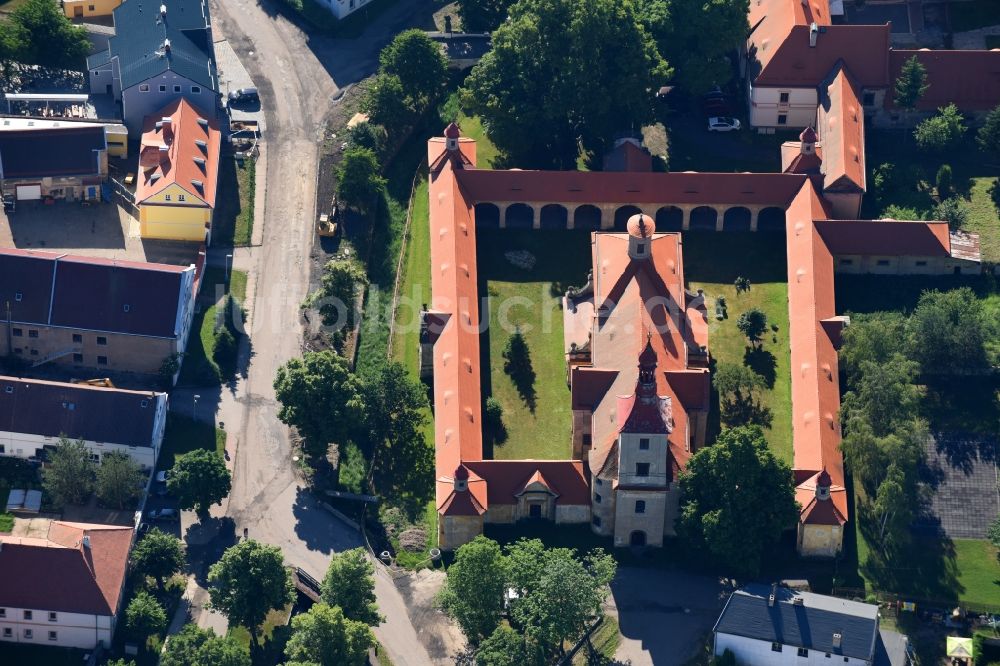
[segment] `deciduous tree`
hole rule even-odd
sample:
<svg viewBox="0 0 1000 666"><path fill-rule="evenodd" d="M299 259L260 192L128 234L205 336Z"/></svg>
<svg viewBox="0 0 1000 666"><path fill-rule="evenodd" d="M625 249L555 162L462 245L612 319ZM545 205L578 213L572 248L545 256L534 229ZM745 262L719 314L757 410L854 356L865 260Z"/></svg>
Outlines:
<svg viewBox="0 0 1000 666"><path fill-rule="evenodd" d="M1000 104L989 112L986 117L983 124L977 131L977 142L980 148L985 152L990 153L996 156L1000 155Z"/></svg>
<svg viewBox="0 0 1000 666"><path fill-rule="evenodd" d="M136 571L145 576L153 577L156 581L158 588L162 590L164 586L164 580L181 571L185 564L183 545L180 539L161 531L157 528L153 528L138 541L132 552L131 559Z"/></svg>
<svg viewBox="0 0 1000 666"><path fill-rule="evenodd" d="M326 263L321 280L321 286L307 298L305 306L318 308L324 326L333 327L335 335L343 338L345 332L352 329L356 322L356 299L359 292L368 282L363 268L356 261L349 259L342 260L334 259Z"/></svg>
<svg viewBox="0 0 1000 666"><path fill-rule="evenodd" d="M144 590L140 590L135 595L126 608L126 625L133 636L143 641L152 634L157 633L165 629L167 625L166 613L155 597Z"/></svg>
<svg viewBox="0 0 1000 666"><path fill-rule="evenodd" d="M925 93L929 86L925 67L914 54L904 63L894 85L894 103L902 109L912 110Z"/></svg>
<svg viewBox="0 0 1000 666"><path fill-rule="evenodd" d="M337 196L344 204L363 212L372 212L378 199L384 191L386 180L380 175L380 168L376 154L370 149L350 146L343 154L343 159L337 171Z"/></svg>
<svg viewBox="0 0 1000 666"><path fill-rule="evenodd" d="M968 218L968 210L965 204L957 197L952 197L940 201L935 207L932 215L934 219L948 222L950 230L959 230L963 228Z"/></svg>
<svg viewBox="0 0 1000 666"><path fill-rule="evenodd" d="M447 60L440 46L429 38L422 29L413 28L400 33L379 53L380 72L398 77L410 108L417 113L423 112L440 94L447 82Z"/></svg>
<svg viewBox="0 0 1000 666"><path fill-rule="evenodd" d="M318 603L305 613L297 615L292 619L292 634L285 648L285 655L292 660L314 663L320 666L361 666L367 663L367 651L377 644L373 633L366 623L348 619L340 608L323 603Z"/></svg>
<svg viewBox="0 0 1000 666"><path fill-rule="evenodd" d="M955 104L950 104L944 107L939 108L937 114L920 122L914 131L914 136L917 144L922 150L939 153L954 148L961 142L967 129L963 118Z"/></svg>
<svg viewBox="0 0 1000 666"><path fill-rule="evenodd" d="M539 657L536 650L531 649L522 635L508 626L501 625L491 634L482 641L475 655L475 666L533 666L544 663Z"/></svg>
<svg viewBox="0 0 1000 666"><path fill-rule="evenodd" d="M987 318L980 301L971 289L965 287L945 292L929 291L923 294L908 321L911 358L918 362L922 373L932 375L953 372L955 368L966 370L982 369L987 361L987 341L995 345L997 338L997 322Z"/></svg>
<svg viewBox="0 0 1000 666"><path fill-rule="evenodd" d="M720 362L711 381L719 396L721 419L729 427L752 424L770 427L772 416L770 410L761 403L761 394L765 386L764 378L753 370L743 365Z"/></svg>
<svg viewBox="0 0 1000 666"><path fill-rule="evenodd" d="M458 14L461 20L461 24L463 32L491 32L500 26L507 17L509 7L513 4L513 0L458 0L457 5Z"/></svg>
<svg viewBox="0 0 1000 666"><path fill-rule="evenodd" d="M49 454L48 463L43 472L43 487L56 504L83 504L94 490L95 467L82 440L73 441L61 435L57 448Z"/></svg>
<svg viewBox="0 0 1000 666"><path fill-rule="evenodd" d="M896 353L885 363L863 362L856 372L851 373L850 390L845 394L842 404L843 417L847 421L863 419L870 425L876 437L885 437L901 424L909 421L918 416L920 392L913 382L916 376L917 364Z"/></svg>
<svg viewBox="0 0 1000 666"><path fill-rule="evenodd" d="M212 565L208 572L209 592L212 607L226 615L230 623L245 626L251 635L251 646L257 645L257 630L270 611L283 608L294 600L294 588L290 571L286 568L280 548L260 543L254 540L245 540L227 549L219 561Z"/></svg>
<svg viewBox="0 0 1000 666"><path fill-rule="evenodd" d="M177 456L167 481L168 490L178 498L181 509L194 509L201 520L207 518L210 505L220 503L229 494L231 487L231 474L227 468L223 459L217 452L204 449L197 449Z"/></svg>
<svg viewBox="0 0 1000 666"><path fill-rule="evenodd" d="M747 339L753 347L758 347L761 341L761 337L767 329L767 318L765 313L758 308L753 308L741 314L737 321L737 328Z"/></svg>
<svg viewBox="0 0 1000 666"><path fill-rule="evenodd" d="M251 659L248 649L233 638L216 636L211 629L202 629L193 624L187 624L176 634L170 637L160 658L160 666L251 666Z"/></svg>
<svg viewBox="0 0 1000 666"><path fill-rule="evenodd" d="M9 19L11 23L17 26L12 32L21 37L14 42L17 48L14 59L24 63L59 69L83 70L85 66L85 59L90 52L91 45L85 29L81 26L75 26L63 13L59 4L53 0L28 0L13 11Z"/></svg>
<svg viewBox="0 0 1000 666"><path fill-rule="evenodd" d="M384 127L390 136L397 136L414 121L415 113L408 107L404 90L402 83L398 76L387 74L377 74L366 88L361 100L361 110L369 116L369 122Z"/></svg>
<svg viewBox="0 0 1000 666"><path fill-rule="evenodd" d="M96 471L96 490L98 497L103 504L123 509L138 498L142 492L143 478L141 467L126 453L118 451L103 454L101 462Z"/></svg>
<svg viewBox="0 0 1000 666"><path fill-rule="evenodd" d="M760 427L747 426L723 431L714 445L699 450L691 458L686 469L680 476L682 507L677 527L682 541L732 572L752 575L758 572L765 549L777 542L783 530L794 523L798 514L790 467L771 453Z"/></svg>
<svg viewBox="0 0 1000 666"><path fill-rule="evenodd" d="M322 598L328 605L340 607L347 618L374 626L382 622L384 618L379 614L375 594L374 567L362 547L333 554L322 584Z"/></svg>
<svg viewBox="0 0 1000 666"><path fill-rule="evenodd" d="M663 55L674 68L676 75L674 80L690 93L700 95L718 86L725 86L731 80L734 69L729 56L744 46L748 28L749 0L709 0L702 2L672 1L668 3L669 20L667 29L657 28L664 23L659 17L662 11L654 7L657 3L646 0L645 6L653 11L651 15L656 18L649 27ZM713 38L704 39L709 33Z"/></svg>
<svg viewBox="0 0 1000 666"><path fill-rule="evenodd" d="M441 603L446 612L456 620L469 642L475 645L494 632L498 627L504 610L506 586L506 572L504 559L498 543L480 535L470 542L458 548L455 553L455 560L448 570L447 583L441 594Z"/></svg>

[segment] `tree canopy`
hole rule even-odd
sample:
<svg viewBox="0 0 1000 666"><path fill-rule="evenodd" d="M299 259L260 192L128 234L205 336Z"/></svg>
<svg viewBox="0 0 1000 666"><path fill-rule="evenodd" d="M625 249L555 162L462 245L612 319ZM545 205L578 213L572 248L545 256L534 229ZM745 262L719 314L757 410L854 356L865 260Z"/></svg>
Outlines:
<svg viewBox="0 0 1000 666"><path fill-rule="evenodd" d="M43 487L56 504L80 504L85 502L94 489L95 465L90 461L89 453L82 440L73 441L61 436L58 445L49 455L48 462L43 472Z"/></svg>
<svg viewBox="0 0 1000 666"><path fill-rule="evenodd" d="M481 642L475 656L475 666L541 666L544 662L537 650L531 649L523 636L510 627L501 625L491 634Z"/></svg>
<svg viewBox="0 0 1000 666"><path fill-rule="evenodd" d="M633 0L521 0L510 7L510 17L492 34L492 48L473 69L461 93L462 103L483 119L488 136L513 164L523 167L575 167L581 143L586 152L600 156L618 131L638 128L652 118L652 91L660 86L671 72L649 33L640 23L639 13Z"/></svg>
<svg viewBox="0 0 1000 666"><path fill-rule="evenodd" d="M762 430L756 426L746 426L722 431L714 445L699 450L692 456L680 477L682 505L677 527L681 540L723 567L737 573L752 575L758 572L766 549L776 543L784 529L793 524L798 516L791 471L787 464L775 457L768 448Z"/></svg>
<svg viewBox="0 0 1000 666"><path fill-rule="evenodd" d="M915 55L904 63L894 85L894 103L901 108L912 110L925 93L929 86L925 68Z"/></svg>
<svg viewBox="0 0 1000 666"><path fill-rule="evenodd" d="M51 68L81 70L85 69L85 59L92 49L85 28L76 26L63 14L60 4L54 0L28 0L21 4L4 20L0 20L0 62L8 60Z"/></svg>
<svg viewBox="0 0 1000 666"><path fill-rule="evenodd" d="M293 358L278 370L274 383L277 398L282 405L277 417L284 423L295 427L303 438L303 451L312 456L324 456L331 443L341 444L348 440L365 414L361 380L350 369L347 359L331 351L306 352L302 358Z"/></svg>
<svg viewBox="0 0 1000 666"><path fill-rule="evenodd" d="M752 308L740 315L737 321L737 327L740 331L745 336L752 346L756 347L760 344L761 336L767 331L767 318L765 313L759 308Z"/></svg>
<svg viewBox="0 0 1000 666"><path fill-rule="evenodd" d="M99 499L103 504L120 509L124 509L138 498L142 492L143 482L143 475L140 467L126 452L114 451L103 455L101 462L96 471L96 491Z"/></svg>
<svg viewBox="0 0 1000 666"><path fill-rule="evenodd" d="M382 176L377 156L370 148L350 147L343 154L343 159L337 170L337 196L344 204L363 212L371 212L384 191L386 180Z"/></svg>
<svg viewBox="0 0 1000 666"><path fill-rule="evenodd" d="M398 76L391 74L381 73L376 75L365 89L361 101L361 110L369 116L369 122L382 126L391 137L397 135L415 119L415 112L408 106L404 87ZM367 147L359 144L358 147Z"/></svg>
<svg viewBox="0 0 1000 666"><path fill-rule="evenodd" d="M984 311L981 301L969 287L944 292L930 291L923 293L907 324L910 343L910 357L918 362L922 373L931 375L952 372L954 368L969 370L982 369L987 362L987 348L994 346L997 340L998 328L997 322L989 318Z"/></svg>
<svg viewBox="0 0 1000 666"><path fill-rule="evenodd" d="M982 125L977 131L977 143L982 150L995 156L1000 156L1000 104L988 113Z"/></svg>
<svg viewBox="0 0 1000 666"><path fill-rule="evenodd" d="M461 20L462 30L466 32L491 32L500 26L507 16L508 10L515 0L457 0L457 12Z"/></svg>
<svg viewBox="0 0 1000 666"><path fill-rule="evenodd" d="M285 654L290 660L314 663L320 666L361 666L367 663L367 651L377 644L374 635L366 623L347 619L341 608L323 603L316 603L308 611L297 615L292 620L292 634L285 648Z"/></svg>
<svg viewBox="0 0 1000 666"><path fill-rule="evenodd" d="M202 629L194 624L186 624L178 633L170 637L160 658L160 666L251 666L251 659L248 649L231 637L219 637L210 629Z"/></svg>
<svg viewBox="0 0 1000 666"><path fill-rule="evenodd" d="M353 260L347 259L333 259L325 264L321 281L321 286L310 295L306 304L319 310L324 326L334 327L336 335L342 340L346 331L351 330L356 322L356 299L359 290L368 282L363 267Z"/></svg>
<svg viewBox="0 0 1000 666"><path fill-rule="evenodd" d="M165 579L181 571L185 564L183 545L179 539L170 534L165 533L154 527L146 533L136 544L131 555L131 561L136 571L145 576L153 577L156 581L159 588L163 590L163 583Z"/></svg>
<svg viewBox="0 0 1000 666"><path fill-rule="evenodd" d="M429 38L422 29L412 28L399 33L393 39L379 54L380 73L396 76L401 83L408 106L412 109L419 112L423 110L440 95L447 81L447 60L440 46Z"/></svg>
<svg viewBox="0 0 1000 666"><path fill-rule="evenodd" d="M721 420L728 427L753 424L769 427L772 419L771 410L761 403L762 392L767 387L763 377L752 369L744 365L729 363L719 363L713 376L712 383L719 396Z"/></svg>
<svg viewBox="0 0 1000 666"><path fill-rule="evenodd" d="M207 517L210 505L220 503L229 494L231 487L231 475L222 457L217 452L204 449L197 449L177 456L167 481L168 490L178 498L178 503L182 509L194 509L201 520Z"/></svg>
<svg viewBox="0 0 1000 666"><path fill-rule="evenodd" d="M962 115L954 103L939 108L937 114L920 122L914 131L914 137L919 148L930 152L943 152L956 147L962 140L967 129Z"/></svg>
<svg viewBox="0 0 1000 666"><path fill-rule="evenodd" d="M496 542L480 535L472 541L459 547L455 552L455 560L448 570L447 584L441 598L442 604L450 616L455 619L470 643L475 644L494 633L499 625L504 611L507 582L506 563L500 548Z"/></svg>
<svg viewBox="0 0 1000 666"><path fill-rule="evenodd" d="M226 615L230 622L246 627L252 636L251 645L256 644L257 630L270 611L283 608L294 600L294 586L290 571L286 568L280 548L251 540L245 540L227 549L219 561L211 566L208 573L209 593L212 607Z"/></svg>
<svg viewBox="0 0 1000 666"><path fill-rule="evenodd" d="M139 590L128 604L125 614L127 627L132 635L143 641L152 634L157 633L165 629L167 625L166 613L155 597L144 590Z"/></svg>
<svg viewBox="0 0 1000 666"><path fill-rule="evenodd" d="M348 619L365 623L372 626L378 625L383 619L379 613L375 596L374 567L364 551L361 547L333 554L322 584L322 598L328 605L339 607Z"/></svg>

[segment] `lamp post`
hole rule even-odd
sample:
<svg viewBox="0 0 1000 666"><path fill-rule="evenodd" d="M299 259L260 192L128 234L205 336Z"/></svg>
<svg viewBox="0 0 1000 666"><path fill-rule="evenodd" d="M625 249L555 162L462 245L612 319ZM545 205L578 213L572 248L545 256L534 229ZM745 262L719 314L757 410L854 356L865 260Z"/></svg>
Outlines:
<svg viewBox="0 0 1000 666"><path fill-rule="evenodd" d="M230 273L231 265L233 258L233 254L227 254L225 258L225 280L227 284L227 291L228 289L228 285Z"/></svg>
<svg viewBox="0 0 1000 666"><path fill-rule="evenodd" d="M200 395L198 394L194 394L193 397L193 418L197 420L197 405L199 398L200 400Z"/></svg>

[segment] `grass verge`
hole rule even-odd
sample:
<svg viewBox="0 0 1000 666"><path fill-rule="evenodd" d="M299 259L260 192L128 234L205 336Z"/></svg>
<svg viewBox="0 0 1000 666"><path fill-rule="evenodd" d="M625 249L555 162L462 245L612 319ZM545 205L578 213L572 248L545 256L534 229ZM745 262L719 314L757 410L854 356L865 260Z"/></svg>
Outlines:
<svg viewBox="0 0 1000 666"><path fill-rule="evenodd" d="M597 663L612 663L621 639L618 619L606 614L600 627L590 636L590 642L598 658ZM572 661L573 666L589 666L596 662L590 659L586 646L575 655Z"/></svg>
<svg viewBox="0 0 1000 666"><path fill-rule="evenodd" d="M237 164L236 171L239 195L239 212L236 217L233 241L233 246L247 246L251 244L254 219L256 168L256 162L251 159L247 159Z"/></svg>
<svg viewBox="0 0 1000 666"><path fill-rule="evenodd" d="M168 469L172 467L176 456L198 449L215 450L219 455L223 455L226 441L226 432L210 423L194 419L174 413L168 413L166 429L158 464L158 469Z"/></svg>
<svg viewBox="0 0 1000 666"><path fill-rule="evenodd" d="M221 368L213 354L216 338L219 331L219 309L223 304L227 295L231 293L240 304L246 301L247 274L243 271L231 270L227 284L224 268L212 267L206 270L198 302L199 311L195 314L178 385L183 386L211 386L218 385L222 379L232 377L236 369L236 357L227 357L222 360L225 367ZM229 321L228 326L232 332L235 325Z"/></svg>
<svg viewBox="0 0 1000 666"><path fill-rule="evenodd" d="M8 533L12 531L14 524L14 515L7 513L0 513L0 532L4 533ZM6 502L6 497L4 499Z"/></svg>
<svg viewBox="0 0 1000 666"><path fill-rule="evenodd" d="M430 303L431 291L429 210L428 183L424 176L420 181L415 191L409 232L406 243L406 255L403 261L399 292L400 302L396 308L392 351L393 359L404 364L413 377L418 375L419 309L424 303Z"/></svg>

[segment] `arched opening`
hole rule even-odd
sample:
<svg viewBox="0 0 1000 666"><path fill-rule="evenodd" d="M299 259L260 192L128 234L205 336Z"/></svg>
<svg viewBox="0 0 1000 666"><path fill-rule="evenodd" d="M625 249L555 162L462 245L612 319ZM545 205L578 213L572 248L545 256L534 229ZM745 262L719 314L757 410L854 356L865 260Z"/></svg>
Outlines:
<svg viewBox="0 0 1000 666"><path fill-rule="evenodd" d="M574 228L586 230L599 230L601 227L601 212L599 208L589 204L578 206L574 213Z"/></svg>
<svg viewBox="0 0 1000 666"><path fill-rule="evenodd" d="M700 206L692 210L690 220L690 229L697 231L714 231L716 228L716 223L718 215L714 208L707 206Z"/></svg>
<svg viewBox="0 0 1000 666"><path fill-rule="evenodd" d="M785 209L777 207L769 207L761 210L758 216L758 223L757 227L759 231L772 232L785 232Z"/></svg>
<svg viewBox="0 0 1000 666"><path fill-rule="evenodd" d="M614 224L615 231L626 231L628 221L633 215L640 214L642 211L637 206L627 205L619 208L615 211Z"/></svg>
<svg viewBox="0 0 1000 666"><path fill-rule="evenodd" d="M500 213L497 205L490 203L477 203L474 208L475 222L477 228L494 229L499 229Z"/></svg>
<svg viewBox="0 0 1000 666"><path fill-rule="evenodd" d="M724 231L751 231L751 213L749 209L744 207L733 207L726 210L724 214L723 226Z"/></svg>
<svg viewBox="0 0 1000 666"><path fill-rule="evenodd" d="M637 530L631 533L630 538L630 546L635 547L642 547L646 545L647 540L645 531Z"/></svg>
<svg viewBox="0 0 1000 666"><path fill-rule="evenodd" d="M526 204L522 203L511 204L506 210L505 223L507 229L530 229L533 227L534 215L534 210Z"/></svg>
<svg viewBox="0 0 1000 666"><path fill-rule="evenodd" d="M681 231L683 227L683 211L679 208L675 206L665 206L657 210L655 220L655 226L657 231Z"/></svg>
<svg viewBox="0 0 1000 666"><path fill-rule="evenodd" d="M540 212L540 227L543 229L563 230L567 229L568 212L566 208L559 204L548 204L543 206Z"/></svg>

